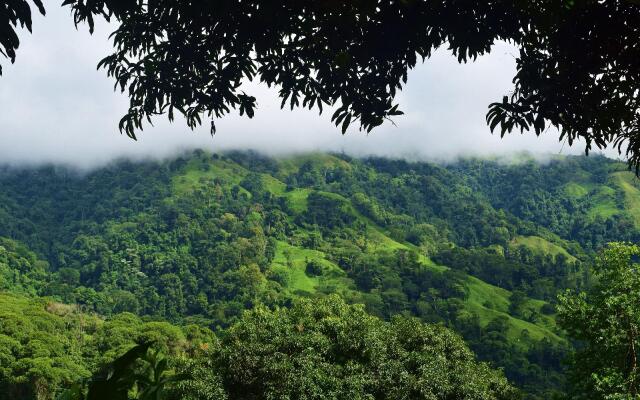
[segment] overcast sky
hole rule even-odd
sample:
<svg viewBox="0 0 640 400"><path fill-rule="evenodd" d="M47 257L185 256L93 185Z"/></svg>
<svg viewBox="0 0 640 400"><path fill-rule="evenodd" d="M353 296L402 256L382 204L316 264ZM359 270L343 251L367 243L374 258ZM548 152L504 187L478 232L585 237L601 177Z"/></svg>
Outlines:
<svg viewBox="0 0 640 400"><path fill-rule="evenodd" d="M205 128L191 132L180 120L170 124L163 118L143 131L136 142L118 133L117 124L127 107L127 98L113 91L113 83L104 70L96 71L97 60L109 53L109 26L102 24L91 37L85 27L75 30L67 9L58 8L55 2L49 2L46 17L35 17L33 35L23 34L16 64L11 65L3 58L4 73L0 81L0 162L32 164L56 162L85 167L101 165L119 157L166 157L184 149L199 147L215 151L233 148L249 148L272 154L320 150L343 151L357 155L403 156L426 159L448 159L462 155L508 155L523 151L544 154L582 153L580 145L571 148L558 141L558 136L551 131L539 138L532 134L513 134L504 139L490 133L484 119L488 104L499 99L510 90L515 67L515 50L505 44L497 44L492 53L471 64L461 65L444 49L410 73L407 87L397 98L406 114L395 119L396 125L386 124L367 135L354 129L344 136L330 122L330 112L318 117L317 112L305 110L281 111L274 91L255 85L248 86L259 101L255 118L229 116L217 122L218 132L213 139Z"/></svg>

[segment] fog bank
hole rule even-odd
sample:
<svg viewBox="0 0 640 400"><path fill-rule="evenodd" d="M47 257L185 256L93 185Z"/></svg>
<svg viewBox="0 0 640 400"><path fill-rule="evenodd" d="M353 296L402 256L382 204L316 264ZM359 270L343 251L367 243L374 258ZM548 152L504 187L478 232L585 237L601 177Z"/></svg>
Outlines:
<svg viewBox="0 0 640 400"><path fill-rule="evenodd" d="M558 134L551 130L538 138L533 134L512 134L503 139L490 133L484 119L488 105L509 92L515 69L515 50L505 43L497 44L491 54L467 65L461 65L444 49L438 50L431 59L411 72L406 88L397 99L404 114L367 135L353 128L344 137L330 121L331 111L319 116L315 110L280 110L275 90L249 83L248 91L259 99L255 118L230 116L216 122L219 132L212 138L206 127L192 132L178 119L173 125L161 118L141 132L137 142L119 134L117 124L127 107L127 98L113 91L113 81L95 67L99 59L108 54L110 47L107 37L110 30L106 24L98 26L95 34L90 36L85 26L76 31L68 11L50 3L47 16L34 18L34 35L23 34L16 64L11 66L3 59L4 73L0 80L0 163L31 165L59 163L86 169L103 165L117 158L165 158L186 150L200 148L213 152L234 149L250 149L273 155L313 151L343 152L357 156L371 155L424 160L444 161L463 156L504 156L525 151L535 154L580 154L584 149L579 143L572 148L558 141Z"/></svg>

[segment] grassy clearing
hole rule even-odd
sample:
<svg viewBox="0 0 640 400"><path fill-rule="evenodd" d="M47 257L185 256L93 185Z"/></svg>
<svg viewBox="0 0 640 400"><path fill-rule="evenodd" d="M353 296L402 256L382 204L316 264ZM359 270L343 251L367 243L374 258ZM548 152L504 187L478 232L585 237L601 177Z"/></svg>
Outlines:
<svg viewBox="0 0 640 400"><path fill-rule="evenodd" d="M608 186L603 185L597 188L591 196L594 206L588 210L587 215L591 218L599 216L605 219L613 216L619 214L621 210L618 207L616 203L616 190Z"/></svg>
<svg viewBox="0 0 640 400"><path fill-rule="evenodd" d="M569 182L571 183L566 184L563 189L565 193L569 196L577 199L582 198L588 194L591 189L586 185L573 182Z"/></svg>
<svg viewBox="0 0 640 400"><path fill-rule="evenodd" d="M583 183L578 179L565 185L563 189L565 194L576 199L587 199L592 205L586 214L592 219L599 216L605 219L623 213L628 213L635 221L637 226L640 227L640 181L630 172L625 169L620 165L614 163L611 167L608 184L595 184ZM623 193L623 205L619 201L619 193Z"/></svg>
<svg viewBox="0 0 640 400"><path fill-rule="evenodd" d="M307 210L307 200L308 196L311 191L310 189L295 189L291 191L284 194L287 199L289 206L293 212L299 214Z"/></svg>
<svg viewBox="0 0 640 400"><path fill-rule="evenodd" d="M349 169L351 169L351 165L343 160L330 154L318 153L311 153L309 154L297 155L283 158L279 160L279 173L278 178L282 179L289 174L297 172L302 165L306 163L310 163L321 168L332 168L339 167Z"/></svg>
<svg viewBox="0 0 640 400"><path fill-rule="evenodd" d="M639 188L640 182L631 172L617 172L612 174L614 180L622 190L624 197L624 207L626 212L634 219L636 226L640 226L640 190Z"/></svg>
<svg viewBox="0 0 640 400"><path fill-rule="evenodd" d="M530 322L516 318L508 314L510 291L486 283L474 277L468 277L467 286L469 290L469 296L466 303L467 309L476 313L479 316L482 327L486 325L492 320L498 317L506 317L509 322L509 327L508 336L511 341L524 345L528 345L531 340L540 340L546 337L554 341L561 341L563 340L552 331L555 326L554 317L543 316L535 323ZM545 302L536 300L530 300L526 307L539 310ZM523 330L527 332L528 338L523 334Z"/></svg>
<svg viewBox="0 0 640 400"><path fill-rule="evenodd" d="M511 293L507 290L488 284L481 280L471 276L470 275L466 281L469 292L468 302L477 304L498 311L505 313L507 312L510 303L508 299Z"/></svg>
<svg viewBox="0 0 640 400"><path fill-rule="evenodd" d="M262 180L267 190L277 196L281 196L285 194L286 188L286 184L268 174L261 174Z"/></svg>
<svg viewBox="0 0 640 400"><path fill-rule="evenodd" d="M555 257L561 254L567 258L571 262L575 262L577 259L566 251L564 248L541 237L537 236L518 236L509 244L512 246L524 246L539 254L549 254Z"/></svg>
<svg viewBox="0 0 640 400"><path fill-rule="evenodd" d="M209 160L204 161L196 158L190 160L184 169L184 174L176 175L173 179L172 185L174 193L179 195L187 193L204 184L217 178L231 184L239 184L248 173L246 169L235 163L221 159Z"/></svg>
<svg viewBox="0 0 640 400"><path fill-rule="evenodd" d="M293 246L283 241L279 241L278 244L276 254L271 267L274 271L278 271L287 275L287 285L286 289L291 292L302 291L310 293L315 293L320 286L331 286L336 288L338 292L349 290L353 289L353 284L344 271L338 266L326 259L324 253L320 251ZM308 276L305 271L307 260L313 260L321 264L324 270L322 275L314 277Z"/></svg>
<svg viewBox="0 0 640 400"><path fill-rule="evenodd" d="M545 338L557 343L564 340L548 329L537 324L515 318L504 312L498 311L473 302L469 302L466 307L468 311L476 313L480 318L481 325L485 326L492 320L499 317L506 317L509 323L509 330L506 332L510 342L519 344L523 347L529 347L532 341L538 341Z"/></svg>

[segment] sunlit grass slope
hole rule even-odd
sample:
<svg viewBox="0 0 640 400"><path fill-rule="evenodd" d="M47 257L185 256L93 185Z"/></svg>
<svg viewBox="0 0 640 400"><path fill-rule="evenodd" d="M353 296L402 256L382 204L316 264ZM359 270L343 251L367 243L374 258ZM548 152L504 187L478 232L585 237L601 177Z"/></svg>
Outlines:
<svg viewBox="0 0 640 400"><path fill-rule="evenodd" d="M577 259L572 255L568 253L566 249L539 236L518 236L512 240L511 245L514 246L524 246L537 253L542 254L549 254L553 256L562 255L566 257L568 261L573 262Z"/></svg>

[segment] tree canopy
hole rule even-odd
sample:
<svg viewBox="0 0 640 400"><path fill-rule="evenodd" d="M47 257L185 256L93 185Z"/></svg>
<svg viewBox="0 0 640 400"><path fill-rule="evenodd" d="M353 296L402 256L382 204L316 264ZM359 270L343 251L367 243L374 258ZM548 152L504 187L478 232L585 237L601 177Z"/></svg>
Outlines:
<svg viewBox="0 0 640 400"><path fill-rule="evenodd" d="M555 126L569 145L582 138L587 150L615 144L637 168L640 163L640 6L638 0L538 0L534 1L500 0L467 2L442 0L254 1L197 2L176 0L64 0L63 5L71 7L76 24L86 22L92 32L96 18L116 19L117 27L112 36L115 50L99 63L130 98L129 110L120 122L120 129L134 139L144 120L163 113L173 120L175 112L183 114L192 129L210 117L212 134L215 130L214 119L235 111L253 117L257 99L244 91L243 82L254 79L279 89L282 106L314 108L336 107L331 120L345 131L352 122L369 131L401 112L393 98L406 82L407 72L441 46L447 46L460 62L466 62L491 51L491 46L498 40L511 42L519 48L513 92L488 107L487 123L503 135L514 130L533 131L538 135ZM19 24L31 28L28 0L14 0L5 2L1 19L0 44L13 62L19 42L13 28ZM40 12L45 12L39 0L34 1Z"/></svg>
<svg viewBox="0 0 640 400"><path fill-rule="evenodd" d="M500 372L490 369L486 364L478 363L459 337L444 327L422 324L418 320L398 317L391 322L385 322L366 313L363 307L347 305L339 296L333 295L321 300L298 300L289 308L283 308L273 311L262 307L246 312L240 321L225 333L218 348L212 350L209 359L200 360L188 368L195 380L186 384L181 398L200 399L199 392L216 393L221 382L229 399L272 399L276 398L307 399L476 399L480 400L517 399L520 395L507 382ZM220 379L211 378L199 383L198 375L211 372L219 374ZM205 389L201 383L208 383L210 387Z"/></svg>
<svg viewBox="0 0 640 400"><path fill-rule="evenodd" d="M640 278L638 274L638 264L634 261L640 253L640 246L621 243L612 243L603 251L598 260L595 272L597 283L590 292L570 293L560 297L559 312L559 323L574 338L580 342L572 364L572 399L638 399L640 395L639 391L638 348L640 344L639 328L640 324Z"/></svg>
<svg viewBox="0 0 640 400"><path fill-rule="evenodd" d="M25 28L32 31L32 19L30 6L28 0L9 0L0 4L0 54L14 62L16 57L16 51L19 46L19 39L16 30L17 27ZM41 0L34 0L34 3L37 7L40 13L45 14L45 10ZM2 72L2 68L0 64L0 75Z"/></svg>

